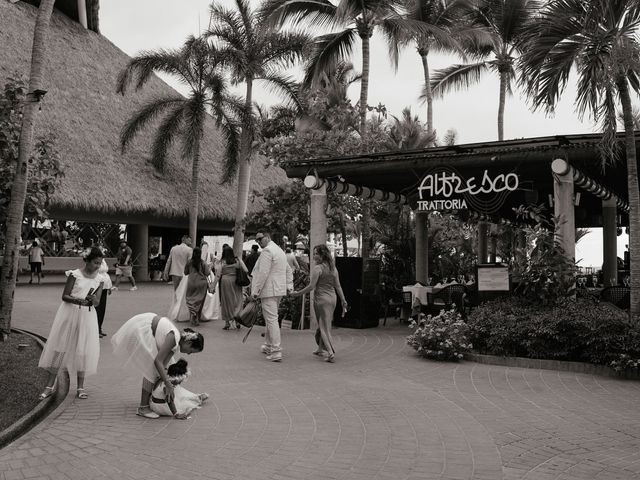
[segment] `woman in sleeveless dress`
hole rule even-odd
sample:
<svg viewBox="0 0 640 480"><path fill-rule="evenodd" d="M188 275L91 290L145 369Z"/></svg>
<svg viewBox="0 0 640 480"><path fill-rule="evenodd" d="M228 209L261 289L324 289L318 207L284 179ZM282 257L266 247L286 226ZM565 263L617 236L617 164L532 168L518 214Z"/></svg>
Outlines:
<svg viewBox="0 0 640 480"><path fill-rule="evenodd" d="M62 302L56 313L47 341L41 354L38 366L47 370L48 374L47 386L40 396L41 400L53 395L56 377L61 365L71 371L75 371L77 376L77 398L84 399L88 397L84 388L84 376L95 374L100 352L98 326L96 311L102 293L103 283L98 273L103 257L102 251L94 247L84 256L85 268L65 272L67 279L62 296Z"/></svg>
<svg viewBox="0 0 640 480"><path fill-rule="evenodd" d="M213 255L209 253L207 243L203 242L201 253L201 257L204 267L198 271L203 273L201 275L195 271L197 270L191 267L191 261L185 266L185 275L182 279L172 298L172 302L168 311L167 316L171 321L180 322L193 321L192 311L196 313L201 312L197 315L198 321L204 322L219 319L220 303L217 293L208 292L209 284L214 285L215 277L212 270L213 262ZM204 299L201 305L199 303L202 298L204 294ZM205 276L204 273L208 270L209 274Z"/></svg>
<svg viewBox="0 0 640 480"><path fill-rule="evenodd" d="M232 247L227 246L223 248L222 257L216 273L216 285L219 285L221 317L225 322L224 330L229 330L234 317L242 307L243 300L242 287L236 284L236 269L239 267L249 272L243 261L235 257ZM235 328L241 328L238 323Z"/></svg>
<svg viewBox="0 0 640 480"><path fill-rule="evenodd" d="M165 385L167 398L172 400L174 387L167 376L166 366L175 362L172 356L179 350L187 354L202 352L204 344L204 337L191 329L186 329L181 333L169 319L153 313L144 313L135 316L128 320L114 335L111 340L114 354L124 361L124 365L134 367L143 377L141 399L136 415L157 419L159 415L151 410L149 401L157 379L161 379ZM186 418L186 416L177 414L175 418Z"/></svg>
<svg viewBox="0 0 640 480"><path fill-rule="evenodd" d="M298 296L314 290L313 308L316 315L320 337L318 348L313 354L322 355L325 350L327 354L326 362L334 363L335 351L331 334L331 328L333 316L337 301L336 291L341 300L344 316L348 306L341 287L338 273L328 248L324 245L319 245L314 248L313 257L315 264L311 272L310 284L291 295Z"/></svg>
<svg viewBox="0 0 640 480"><path fill-rule="evenodd" d="M201 249L198 247L194 247L191 258L185 267L184 273L187 278L187 284L185 296L187 306L190 316L191 325L196 326L200 324L200 318L208 290L208 277L211 272L210 268L204 262L201 257Z"/></svg>

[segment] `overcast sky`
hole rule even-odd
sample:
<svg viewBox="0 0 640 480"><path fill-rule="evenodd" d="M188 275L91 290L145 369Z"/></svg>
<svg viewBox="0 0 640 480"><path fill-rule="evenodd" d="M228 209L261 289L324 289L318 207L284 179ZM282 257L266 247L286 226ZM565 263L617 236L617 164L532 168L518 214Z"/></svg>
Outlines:
<svg viewBox="0 0 640 480"><path fill-rule="evenodd" d="M210 0L107 0L100 4L100 32L128 55L134 55L142 50L180 47L186 37L192 34L196 35L208 26ZM434 103L434 125L441 138L450 127L458 132L458 143L476 142L497 140L498 78L489 74L482 82L468 90L450 94ZM384 104L391 115L398 115L407 105L425 121L427 108L418 99L423 87L423 73L420 58L413 47L402 53L397 73L388 62L386 43L375 35L372 40L369 97L369 105ZM573 107L574 93L572 88L566 92L553 117L548 119L543 112L531 113L524 98L516 90L513 96L507 98L505 113L505 139L553 135L597 132L591 120L579 121ZM577 258L585 258L583 265L600 265L602 261L601 233L597 230L578 245ZM459 62L455 57L430 54L431 71ZM257 91L255 100L268 106L279 100L263 91ZM361 52L356 50L352 61L357 70L361 70ZM359 94L359 83L350 89L349 94L355 103ZM619 252L624 251L625 239L620 238ZM220 0L231 7L234 0Z"/></svg>

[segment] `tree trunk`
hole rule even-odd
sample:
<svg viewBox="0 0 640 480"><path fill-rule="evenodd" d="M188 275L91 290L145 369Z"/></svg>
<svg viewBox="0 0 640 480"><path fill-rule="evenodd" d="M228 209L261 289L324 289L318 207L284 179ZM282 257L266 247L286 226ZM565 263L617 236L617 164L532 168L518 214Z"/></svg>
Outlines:
<svg viewBox="0 0 640 480"><path fill-rule="evenodd" d="M6 227L6 240L0 278L0 340L4 341L11 330L11 320L21 237L21 231L29 174L29 159L32 152L35 124L35 118L39 105L39 98L32 93L38 90L43 90L43 63L46 52L47 40L50 19L55 0L41 0L34 29L28 93L23 111L23 117L20 137L18 161L16 167L7 214Z"/></svg>
<svg viewBox="0 0 640 480"><path fill-rule="evenodd" d="M428 48L424 47L419 47L418 51L421 57L423 68L425 84L425 92L427 108L427 130L429 135L431 135L433 131L433 94L432 89L430 83L430 72L428 62Z"/></svg>
<svg viewBox="0 0 640 480"><path fill-rule="evenodd" d="M362 43L362 69L361 88L359 104L360 124L360 133L363 145L366 145L367 141L366 122L366 117L368 98L369 72L370 68L370 40L371 34L368 30L360 34Z"/></svg>
<svg viewBox="0 0 640 480"><path fill-rule="evenodd" d="M189 215L189 233L194 246L199 245L197 241L197 229L199 209L199 196L198 187L200 152L200 138L194 148L194 154L192 162L192 172Z"/></svg>
<svg viewBox="0 0 640 480"><path fill-rule="evenodd" d="M368 136L366 130L366 117L368 97L369 70L370 68L370 42L371 32L369 28L364 27L360 33L362 41L362 73L360 99L360 131L362 142L362 153L366 153L368 141ZM371 214L371 200L364 200L362 214L362 258L365 259L369 257L371 232L370 228Z"/></svg>
<svg viewBox="0 0 640 480"><path fill-rule="evenodd" d="M345 214L344 213L340 213L340 230L342 242L343 250L343 257L347 257L348 255L348 249L347 232L346 227Z"/></svg>
<svg viewBox="0 0 640 480"><path fill-rule="evenodd" d="M247 208L251 174L251 158L252 130L251 125L247 123L252 121L252 78L246 78L246 91L245 106L247 118L243 127L241 143L241 150L239 163L238 180L238 185L234 231L233 251L236 256L241 259L242 251L242 246L244 242L245 222L244 223Z"/></svg>
<svg viewBox="0 0 640 480"><path fill-rule="evenodd" d="M508 72L500 71L500 92L499 96L498 119L498 140L503 142L504 138L504 113L506 98L506 94L508 78Z"/></svg>
<svg viewBox="0 0 640 480"><path fill-rule="evenodd" d="M628 179L629 220L629 226L630 284L630 317L637 321L640 315L640 193L638 181L638 177L632 105L626 78L618 80L617 84L621 99L625 130L625 141Z"/></svg>

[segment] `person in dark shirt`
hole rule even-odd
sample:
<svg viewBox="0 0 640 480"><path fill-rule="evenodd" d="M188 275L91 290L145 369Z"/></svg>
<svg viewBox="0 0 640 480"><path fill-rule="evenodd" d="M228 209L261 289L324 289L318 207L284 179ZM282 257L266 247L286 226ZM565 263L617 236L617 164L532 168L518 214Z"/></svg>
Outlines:
<svg viewBox="0 0 640 480"><path fill-rule="evenodd" d="M252 249L251 253L247 256L244 262L248 270L249 275L251 275L253 269L257 261L260 254L258 251L259 248L258 245L252 245Z"/></svg>

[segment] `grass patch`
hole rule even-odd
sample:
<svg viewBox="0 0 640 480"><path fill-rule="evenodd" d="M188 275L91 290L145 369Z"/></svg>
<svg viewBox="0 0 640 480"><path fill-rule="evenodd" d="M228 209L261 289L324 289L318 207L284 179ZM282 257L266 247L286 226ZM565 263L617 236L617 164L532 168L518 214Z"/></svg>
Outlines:
<svg viewBox="0 0 640 480"><path fill-rule="evenodd" d="M21 333L11 332L6 342L0 342L0 406L0 432L8 427L30 411L40 402L38 396L46 384L47 374L45 370L38 368L38 361L41 353L41 349L37 342L31 337ZM19 348L19 344L26 344L25 348Z"/></svg>

